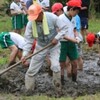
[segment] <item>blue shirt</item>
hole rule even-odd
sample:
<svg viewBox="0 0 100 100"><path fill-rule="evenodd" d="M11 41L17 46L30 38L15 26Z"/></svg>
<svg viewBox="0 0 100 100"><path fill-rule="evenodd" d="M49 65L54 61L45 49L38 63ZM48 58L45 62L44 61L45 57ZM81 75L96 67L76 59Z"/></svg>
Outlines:
<svg viewBox="0 0 100 100"><path fill-rule="evenodd" d="M77 32L80 32L81 28L81 23L80 18L77 14L75 17L76 23L76 28Z"/></svg>
<svg viewBox="0 0 100 100"><path fill-rule="evenodd" d="M28 0L26 3L27 10L33 3L33 0Z"/></svg>

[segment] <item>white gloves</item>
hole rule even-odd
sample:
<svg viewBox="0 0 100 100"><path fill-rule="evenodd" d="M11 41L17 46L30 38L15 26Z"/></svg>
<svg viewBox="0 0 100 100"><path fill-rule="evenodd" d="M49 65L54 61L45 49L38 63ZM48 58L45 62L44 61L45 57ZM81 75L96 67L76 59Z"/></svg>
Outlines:
<svg viewBox="0 0 100 100"><path fill-rule="evenodd" d="M82 40L78 37L75 37L77 41L77 43L80 43L81 41Z"/></svg>

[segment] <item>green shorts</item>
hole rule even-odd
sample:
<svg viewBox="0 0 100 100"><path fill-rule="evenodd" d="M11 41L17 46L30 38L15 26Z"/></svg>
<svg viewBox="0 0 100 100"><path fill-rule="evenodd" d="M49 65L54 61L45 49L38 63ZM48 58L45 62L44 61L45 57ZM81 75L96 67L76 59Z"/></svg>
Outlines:
<svg viewBox="0 0 100 100"><path fill-rule="evenodd" d="M6 48L10 46L14 45L14 42L11 40L9 32L1 32L0 35L0 44L2 49Z"/></svg>
<svg viewBox="0 0 100 100"><path fill-rule="evenodd" d="M23 15L23 25L26 26L28 22L28 20L27 15Z"/></svg>
<svg viewBox="0 0 100 100"><path fill-rule="evenodd" d="M20 15L12 16L12 21L13 29L22 29L23 27L23 15L22 14L18 14Z"/></svg>
<svg viewBox="0 0 100 100"><path fill-rule="evenodd" d="M75 60L79 57L78 54L78 53L75 43L68 41L62 41L61 44L60 57L59 61L61 62L65 62L67 57L68 56L71 61L74 60Z"/></svg>

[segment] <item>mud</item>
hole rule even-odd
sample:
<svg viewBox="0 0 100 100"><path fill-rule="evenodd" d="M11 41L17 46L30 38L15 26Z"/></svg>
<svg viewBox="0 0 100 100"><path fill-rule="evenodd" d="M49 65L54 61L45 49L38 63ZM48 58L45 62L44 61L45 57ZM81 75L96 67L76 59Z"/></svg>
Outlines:
<svg viewBox="0 0 100 100"><path fill-rule="evenodd" d="M62 88L62 96L68 96L75 97L84 95L89 94L94 94L98 92L100 92L100 66L97 65L98 58L99 56L98 54L93 52L88 52L90 53L84 53L83 56L84 62L84 66L83 71L78 71L78 77L77 79L78 83L77 85L70 80L72 79L67 78L66 73L65 76L65 84ZM22 95L24 91L25 88L24 83L24 79L25 73L27 69L24 69L20 66L18 66L12 70L8 73L7 73L1 77L0 78L0 92L6 93L4 92L10 93L14 93L16 95ZM52 84L52 77L48 75L47 71L48 71L47 65L45 62L42 68L38 74L36 76L36 85L35 90L33 94L33 95L37 94L38 95L44 94L44 95L56 97L56 92Z"/></svg>

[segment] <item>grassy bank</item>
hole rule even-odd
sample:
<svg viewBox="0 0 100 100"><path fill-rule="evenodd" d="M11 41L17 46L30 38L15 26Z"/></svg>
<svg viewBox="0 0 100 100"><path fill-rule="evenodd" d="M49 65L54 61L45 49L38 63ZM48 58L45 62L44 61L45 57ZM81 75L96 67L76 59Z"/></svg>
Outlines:
<svg viewBox="0 0 100 100"><path fill-rule="evenodd" d="M6 94L6 97L5 94L0 94L0 100L100 100L100 94L92 95L88 95L76 98L67 97L59 98L53 98L55 97L51 98L46 96L28 96L30 97L23 96L19 97L21 96L15 96L11 94Z"/></svg>
<svg viewBox="0 0 100 100"><path fill-rule="evenodd" d="M100 31L100 19L90 19L89 22L89 32L92 32L96 33Z"/></svg>

